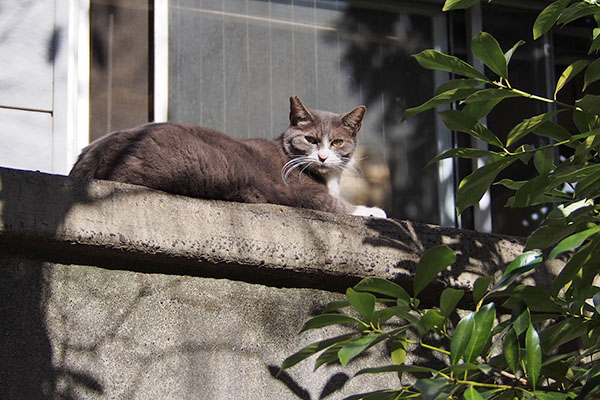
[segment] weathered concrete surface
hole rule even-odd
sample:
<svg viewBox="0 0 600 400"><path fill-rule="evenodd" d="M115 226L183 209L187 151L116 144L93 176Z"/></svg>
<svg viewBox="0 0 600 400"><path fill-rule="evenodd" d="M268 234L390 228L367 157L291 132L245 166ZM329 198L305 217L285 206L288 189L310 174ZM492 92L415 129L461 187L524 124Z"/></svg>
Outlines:
<svg viewBox="0 0 600 400"><path fill-rule="evenodd" d="M445 283L468 288L477 276L491 274L521 251L523 243L520 239L400 221L362 218L272 205L255 205L202 200L172 195L137 186L98 181L88 184L73 181L66 177L0 168L0 242L43 253L46 258L60 262L89 264L167 273L185 273L204 276L229 278L280 286L309 287L342 290L367 274L393 279L409 287L416 263L425 249L443 243L456 250L459 256L457 263L444 276Z"/></svg>
<svg viewBox="0 0 600 400"><path fill-rule="evenodd" d="M297 335L302 323L328 301L341 298L338 292L368 274L391 278L410 288L412 271L423 250L444 242L461 254L458 261L437 283L469 288L476 276L492 273L522 250L522 240L409 223L404 221L366 219L270 205L251 205L199 200L165 194L140 187L98 181L87 184L59 176L0 168L0 316L0 399L232 399L294 399L341 398L349 393L394 385L394 377L361 377L348 381L352 371L329 368L314 374L311 361L300 364L279 380L272 377L280 361L309 342L340 333L331 329ZM537 278L544 279L544 269Z"/></svg>

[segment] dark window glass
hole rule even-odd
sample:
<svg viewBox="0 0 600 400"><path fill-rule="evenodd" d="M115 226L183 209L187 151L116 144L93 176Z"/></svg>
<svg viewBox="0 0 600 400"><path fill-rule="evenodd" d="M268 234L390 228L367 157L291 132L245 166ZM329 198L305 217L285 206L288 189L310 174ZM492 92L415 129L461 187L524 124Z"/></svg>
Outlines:
<svg viewBox="0 0 600 400"><path fill-rule="evenodd" d="M425 102L434 91L433 73L419 67L411 55L434 46L432 14L440 12L439 7L425 8L417 2L277 1L245 0L210 1L190 0L171 0L169 15L169 119L194 123L220 130L239 138L257 137L274 138L281 134L288 124L289 96L298 95L308 107L339 112L348 111L362 103L369 109L360 134L361 145L356 154L362 172L343 178L342 193L356 203L384 206L390 216L434 223L439 223L437 168L422 169L426 162L436 154L434 112L401 123L402 110Z"/></svg>
<svg viewBox="0 0 600 400"><path fill-rule="evenodd" d="M92 0L90 6L91 34L90 108L90 141L102 136L109 132L134 126L152 120L153 45L152 34L152 0Z"/></svg>

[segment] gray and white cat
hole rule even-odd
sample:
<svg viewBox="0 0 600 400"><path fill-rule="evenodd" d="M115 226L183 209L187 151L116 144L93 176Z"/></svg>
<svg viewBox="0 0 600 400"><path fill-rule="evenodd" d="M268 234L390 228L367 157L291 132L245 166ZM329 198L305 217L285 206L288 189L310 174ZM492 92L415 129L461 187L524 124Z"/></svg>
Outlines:
<svg viewBox="0 0 600 400"><path fill-rule="evenodd" d="M191 197L255 203L271 203L338 213L386 218L385 212L377 207L355 206L339 198L339 182L342 171L350 165L357 143L356 137L366 110L365 106L360 106L345 114L336 114L324 111L310 110L295 96L290 101L290 125L280 137L274 140L257 139L239 140L208 128L174 123L154 123L110 134L93 142L83 150L70 173L71 177L83 179L102 179L135 184Z"/></svg>

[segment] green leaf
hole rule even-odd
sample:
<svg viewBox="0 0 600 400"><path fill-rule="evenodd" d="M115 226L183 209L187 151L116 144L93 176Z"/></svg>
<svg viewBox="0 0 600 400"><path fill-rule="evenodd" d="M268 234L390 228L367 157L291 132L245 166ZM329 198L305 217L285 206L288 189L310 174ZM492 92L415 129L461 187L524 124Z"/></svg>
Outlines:
<svg viewBox="0 0 600 400"><path fill-rule="evenodd" d="M557 82L556 87L554 94L554 99L556 99L557 94L565 85L585 68L589 63L588 61L584 60L578 60L568 66L562 73Z"/></svg>
<svg viewBox="0 0 600 400"><path fill-rule="evenodd" d="M348 323L358 323L362 325L363 323L362 321L356 318L349 316L341 314L322 314L311 318L302 326L301 332L308 331L306 330L316 329L332 325Z"/></svg>
<svg viewBox="0 0 600 400"><path fill-rule="evenodd" d="M543 225L533 232L527 239L525 250L538 249L544 249L556 243L572 233L576 229L574 225L567 226L559 225Z"/></svg>
<svg viewBox="0 0 600 400"><path fill-rule="evenodd" d="M526 304L522 302L518 302L518 307L513 308L513 314L511 317L512 326L518 337L525 332L531 323L531 316Z"/></svg>
<svg viewBox="0 0 600 400"><path fill-rule="evenodd" d="M338 352L338 357L343 367L344 367L354 358L360 354L367 349L376 344L382 340L386 338L386 335L376 334L370 334L357 339L352 340L344 344Z"/></svg>
<svg viewBox="0 0 600 400"><path fill-rule="evenodd" d="M490 113L493 108L501 102L505 98L497 98L495 99L472 102L468 103L462 110L462 112L466 113L473 117L474 119L478 120L484 117Z"/></svg>
<svg viewBox="0 0 600 400"><path fill-rule="evenodd" d="M567 140L571 138L571 134L563 127L549 120L533 129L533 134L540 136L550 138L557 141L562 141Z"/></svg>
<svg viewBox="0 0 600 400"><path fill-rule="evenodd" d="M451 365L456 365L464 355L465 349L466 349L472 335L474 326L474 313L470 312L459 321L452 336L450 348L451 356L450 354Z"/></svg>
<svg viewBox="0 0 600 400"><path fill-rule="evenodd" d="M456 207L459 215L467 208L478 202L501 171L517 160L517 158L505 158L500 160L490 163L478 169L463 179L460 183L457 193Z"/></svg>
<svg viewBox="0 0 600 400"><path fill-rule="evenodd" d="M560 16L557 22L558 24L563 25L568 24L568 23L580 18L597 13L598 11L598 7L592 4L583 2L577 2L566 8Z"/></svg>
<svg viewBox="0 0 600 400"><path fill-rule="evenodd" d="M538 333L531 323L527 329L525 342L526 358L526 370L528 378L535 390L538 378L541 371L542 357L542 352Z"/></svg>
<svg viewBox="0 0 600 400"><path fill-rule="evenodd" d="M584 199L597 197L594 195L600 187L600 171L596 171L578 181L575 192L577 198L584 198Z"/></svg>
<svg viewBox="0 0 600 400"><path fill-rule="evenodd" d="M493 36L485 32L481 32L472 39L471 45L472 53L484 63L488 68L501 77L508 80L508 68L507 61L499 44Z"/></svg>
<svg viewBox="0 0 600 400"><path fill-rule="evenodd" d="M503 290L512 284L516 279L532 269L533 269L534 265L542 262L543 258L541 253L537 251L528 251L516 257L508 266L503 274L502 278L494 285L490 291L490 293Z"/></svg>
<svg viewBox="0 0 600 400"><path fill-rule="evenodd" d="M578 399L586 399L588 394L590 394L596 391L596 390L600 385L600 372L597 372L594 376L588 379L583 387L579 396Z"/></svg>
<svg viewBox="0 0 600 400"><path fill-rule="evenodd" d="M486 89L481 89L476 91L472 94L465 98L463 102L469 104L474 102L478 102L494 100L503 100L508 98L512 98L521 97L522 95L517 92L501 88L488 88Z"/></svg>
<svg viewBox="0 0 600 400"><path fill-rule="evenodd" d="M374 391L350 396L345 398L344 400L397 400L400 393L403 393L399 390L393 390L387 389L385 390L378 390Z"/></svg>
<svg viewBox="0 0 600 400"><path fill-rule="evenodd" d="M456 261L456 255L447 245L439 245L425 251L416 268L413 283L414 296L416 297L437 275L440 272Z"/></svg>
<svg viewBox="0 0 600 400"><path fill-rule="evenodd" d="M425 400L434 400L449 386L449 382L445 379L420 379L412 386L421 393L421 398Z"/></svg>
<svg viewBox="0 0 600 400"><path fill-rule="evenodd" d="M446 319L438 310L434 309L426 309L421 319L421 321L425 327L426 330L429 331L435 329L441 329L445 323Z"/></svg>
<svg viewBox="0 0 600 400"><path fill-rule="evenodd" d="M589 85L599 80L600 80L600 59L596 59L596 60L589 64L585 71L584 78L584 83L583 90L585 91Z"/></svg>
<svg viewBox="0 0 600 400"><path fill-rule="evenodd" d="M517 48L526 43L525 41L521 40L519 40L516 44L504 54L507 64L509 64L512 57Z"/></svg>
<svg viewBox="0 0 600 400"><path fill-rule="evenodd" d="M484 400L484 397L476 390L475 390L473 386L470 386L464 391L463 396L465 400Z"/></svg>
<svg viewBox="0 0 600 400"><path fill-rule="evenodd" d="M485 276L477 278L474 284L473 289L473 299L476 304L481 300L488 290L490 284L494 276Z"/></svg>
<svg viewBox="0 0 600 400"><path fill-rule="evenodd" d="M539 14L534 23L533 28L533 36L534 40L536 40L549 30L555 24L562 13L570 1L571 0L557 0L548 6Z"/></svg>
<svg viewBox="0 0 600 400"><path fill-rule="evenodd" d="M593 242L589 242L578 250L569 260L565 266L561 270L558 276L554 279L552 287L552 292L556 295L568 282L572 281L579 272L588 262L593 261L592 257L597 245Z"/></svg>
<svg viewBox="0 0 600 400"><path fill-rule="evenodd" d="M550 327L544 329L542 333L542 338L541 342L544 349L547 354L551 353L555 349L559 346L586 335L588 330L588 326L582 319L571 317L563 320Z"/></svg>
<svg viewBox="0 0 600 400"><path fill-rule="evenodd" d="M390 339L391 352L391 356L392 362L395 366L403 365L405 363L407 352L407 336L406 332L402 332L395 336Z"/></svg>
<svg viewBox="0 0 600 400"><path fill-rule="evenodd" d="M372 320L375 306L376 298L375 296L369 293L358 292L352 289L353 288L348 288L346 292L346 297L349 302L361 315L367 322L371 322Z"/></svg>
<svg viewBox="0 0 600 400"><path fill-rule="evenodd" d="M549 258L550 260L554 259L558 255L564 252L572 250L579 247L583 242L591 236L599 232L600 232L600 226L595 226L595 227L576 233L567 237L560 242L550 253Z"/></svg>
<svg viewBox="0 0 600 400"><path fill-rule="evenodd" d="M456 307L458 303L462 298L464 294L464 290L462 290L451 288L445 288L440 297L440 310L442 315L449 318Z"/></svg>
<svg viewBox="0 0 600 400"><path fill-rule="evenodd" d="M508 366L513 373L516 374L519 368L520 361L520 357L519 340L517 335L514 329L510 329L506 335L504 339L503 348L503 354Z"/></svg>
<svg viewBox="0 0 600 400"><path fill-rule="evenodd" d="M357 334L351 333L313 343L305 347L284 360L280 368L280 372L283 370L290 368L295 365L301 361L322 350L337 343L350 339Z"/></svg>
<svg viewBox="0 0 600 400"><path fill-rule="evenodd" d="M461 88L457 89L453 89L439 94L419 106L411 108L405 110L402 119L405 120L412 117L417 115L425 111L436 107L440 105L446 104L462 99L475 92L477 89L467 88Z"/></svg>
<svg viewBox="0 0 600 400"><path fill-rule="evenodd" d="M426 164L426 167L440 160L452 157L463 158L478 158L494 156L499 154L499 153L486 150L482 150L470 148L454 148L450 149L435 157Z"/></svg>
<svg viewBox="0 0 600 400"><path fill-rule="evenodd" d="M520 188L519 188L515 194L515 198L512 206L513 208L522 207L526 207L538 204L545 194L547 190L551 185L552 182L548 175L540 175L528 181Z"/></svg>
<svg viewBox="0 0 600 400"><path fill-rule="evenodd" d="M469 342L466 347L464 353L464 359L466 363L473 362L482 351L491 335L492 330L496 314L494 303L488 303L479 309L475 314L473 318L474 324L471 336Z"/></svg>
<svg viewBox="0 0 600 400"><path fill-rule="evenodd" d="M393 282L386 279L375 277L370 277L362 279L358 284L357 283L354 287L355 290L360 291L368 291L377 293L405 300L406 302L410 302L410 296L404 288L397 284Z"/></svg>
<svg viewBox="0 0 600 400"><path fill-rule="evenodd" d="M413 56L422 67L427 69L447 71L454 74L476 79L483 82L491 82L487 77L470 65L456 57L445 54L431 49L427 49Z"/></svg>
<svg viewBox="0 0 600 400"><path fill-rule="evenodd" d="M503 147L502 142L486 127L471 116L463 112L455 110L447 110L439 113L445 125L451 130L468 133L476 138L487 142L488 143L501 148Z"/></svg>
<svg viewBox="0 0 600 400"><path fill-rule="evenodd" d="M589 55L596 52L597 53L600 48L600 36L596 36L592 42L589 49L588 54ZM593 30L596 31L597 27Z"/></svg>
<svg viewBox="0 0 600 400"><path fill-rule="evenodd" d="M479 3L480 0L446 0L444 5L442 9L442 11L447 11L459 9L465 9L470 7L478 3Z"/></svg>
<svg viewBox="0 0 600 400"><path fill-rule="evenodd" d="M494 183L494 185L501 185L511 190L517 190L521 188L527 181L514 181L506 178Z"/></svg>
<svg viewBox="0 0 600 400"><path fill-rule="evenodd" d="M537 150L534 154L534 165L539 174L548 174L554 167L554 156L552 148L544 148L546 149Z"/></svg>
<svg viewBox="0 0 600 400"><path fill-rule="evenodd" d="M333 301L328 303L325 307L322 312L322 314L330 313L346 307L350 306L350 303L346 300L342 300L344 301Z"/></svg>
<svg viewBox="0 0 600 400"><path fill-rule="evenodd" d="M535 116L524 120L511 129L507 137L507 147L516 142L535 129L550 119L554 116L561 111L554 111Z"/></svg>
<svg viewBox="0 0 600 400"><path fill-rule="evenodd" d="M356 376L367 374L398 372L421 373L430 373L434 374L439 372L435 369L426 367L410 365L386 365L388 366L366 368L358 371L355 375Z"/></svg>
<svg viewBox="0 0 600 400"><path fill-rule="evenodd" d="M336 344L328 348L319 355L314 364L313 368L313 372L318 370L321 366L329 364L334 364L339 362L338 355L336 355L346 341L341 342Z"/></svg>
<svg viewBox="0 0 600 400"><path fill-rule="evenodd" d="M453 79L445 82L441 84L436 89L434 95L436 96L440 94L451 90L458 89L472 89L477 86L481 85L481 82L475 79Z"/></svg>

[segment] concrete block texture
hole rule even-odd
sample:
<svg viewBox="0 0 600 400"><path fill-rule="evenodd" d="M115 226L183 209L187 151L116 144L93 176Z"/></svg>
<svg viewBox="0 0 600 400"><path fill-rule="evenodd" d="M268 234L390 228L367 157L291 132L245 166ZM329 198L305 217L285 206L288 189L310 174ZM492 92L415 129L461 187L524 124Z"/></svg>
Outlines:
<svg viewBox="0 0 600 400"><path fill-rule="evenodd" d="M434 303L441 288L448 285L469 289L476 277L495 273L523 249L521 239L391 220L382 220L330 214L274 205L250 205L186 198L135 186L102 181L78 182L62 176L0 168L0 316L0 399L266 399L336 399L352 393L398 384L395 376L348 378L363 364L346 371L333 367L314 374L309 360L278 377L273 376L282 360L309 343L338 333L331 329L297 335L304 321L331 300L342 298L339 292L366 276L379 276L395 280L409 289L416 262L425 249L443 242L458 252L458 260L428 291ZM557 265L537 269L533 277L543 284ZM370 366L380 364L375 352Z"/></svg>

